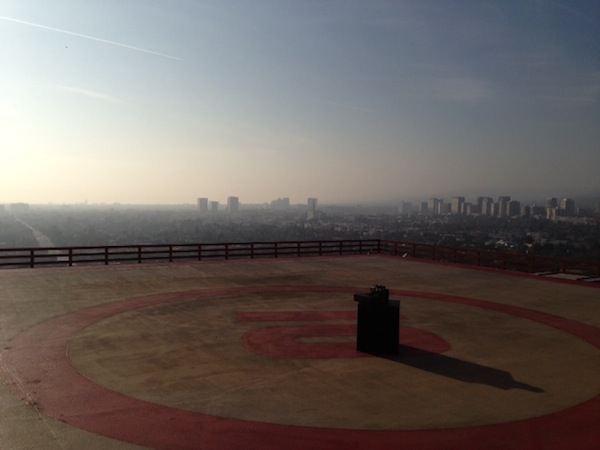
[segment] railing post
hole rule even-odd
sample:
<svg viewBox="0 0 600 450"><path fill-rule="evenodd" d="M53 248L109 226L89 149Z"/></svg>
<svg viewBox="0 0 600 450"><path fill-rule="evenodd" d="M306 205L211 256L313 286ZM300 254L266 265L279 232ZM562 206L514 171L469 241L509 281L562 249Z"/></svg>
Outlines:
<svg viewBox="0 0 600 450"><path fill-rule="evenodd" d="M69 247L68 252L68 266L71 267L72 267L73 263L73 248L71 247Z"/></svg>
<svg viewBox="0 0 600 450"><path fill-rule="evenodd" d="M198 247L197 253L198 251L198 261L201 261L202 259L202 244L198 244L197 249Z"/></svg>
<svg viewBox="0 0 600 450"><path fill-rule="evenodd" d="M108 247L104 247L104 263L105 265L109 265L109 249Z"/></svg>
<svg viewBox="0 0 600 450"><path fill-rule="evenodd" d="M275 258L278 258L279 257L278 250L278 242L275 242L274 249L274 254Z"/></svg>
<svg viewBox="0 0 600 450"><path fill-rule="evenodd" d="M30 268L34 268L35 266L35 251L34 249L30 249Z"/></svg>
<svg viewBox="0 0 600 450"><path fill-rule="evenodd" d="M299 240L297 243L296 241L297 253L297 257L300 257L301 255L301 248Z"/></svg>
<svg viewBox="0 0 600 450"><path fill-rule="evenodd" d="M228 260L229 258L229 245L227 242L225 245L225 259Z"/></svg>
<svg viewBox="0 0 600 450"><path fill-rule="evenodd" d="M169 258L169 262L173 262L173 246L171 245L168 246Z"/></svg>

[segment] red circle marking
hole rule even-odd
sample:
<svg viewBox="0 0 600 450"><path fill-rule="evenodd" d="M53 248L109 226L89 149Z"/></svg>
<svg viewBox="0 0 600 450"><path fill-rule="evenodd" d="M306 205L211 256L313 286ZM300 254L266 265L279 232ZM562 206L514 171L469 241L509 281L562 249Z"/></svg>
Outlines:
<svg viewBox="0 0 600 450"><path fill-rule="evenodd" d="M556 450L570 448L587 449L595 448L600 414L600 395L572 408L535 418L507 423L455 429L392 431L364 431L279 425L225 418L181 410L147 402L99 386L74 369L67 355L68 342L84 329L101 320L122 313L171 302L190 301L201 297L231 296L258 293L354 293L361 289L342 287L256 287L252 288L211 289L151 296L92 307L39 324L13 339L0 355L0 378L15 391L50 416L85 430L132 444L165 449L261 449L314 450L396 448L401 444L406 449L524 449L539 448ZM513 315L544 324L578 337L600 349L600 335L598 328L553 315L523 308L461 297L432 293L392 290L393 295L427 299L471 306Z"/></svg>
<svg viewBox="0 0 600 450"><path fill-rule="evenodd" d="M270 312L246 312L238 313L236 318L237 322L264 323L269 324L261 328L251 330L244 334L243 341L246 348L255 353L271 357L302 359L327 359L372 357L372 355L357 351L355 339L350 342L314 342L308 343L303 340L314 338L320 339L329 338L356 337L356 311L274 311ZM399 357L411 357L429 355L448 351L451 347L449 343L435 334L421 329L403 325L400 329L400 339L401 345ZM268 323L276 322L303 322L353 321L353 323L343 324L301 325L272 325ZM401 319L407 321L407 317L402 314Z"/></svg>

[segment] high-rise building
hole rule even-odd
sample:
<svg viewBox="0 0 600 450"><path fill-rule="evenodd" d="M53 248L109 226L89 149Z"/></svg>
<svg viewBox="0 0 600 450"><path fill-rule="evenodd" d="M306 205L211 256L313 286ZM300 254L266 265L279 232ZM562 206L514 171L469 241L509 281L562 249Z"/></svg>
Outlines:
<svg viewBox="0 0 600 450"><path fill-rule="evenodd" d="M494 211L494 203L492 198L488 197L479 197L478 200L479 205L480 209L480 214L484 216L492 216Z"/></svg>
<svg viewBox="0 0 600 450"><path fill-rule="evenodd" d="M482 211L482 205L485 197L480 196L478 197L477 198L476 203L479 209L481 215Z"/></svg>
<svg viewBox="0 0 600 450"><path fill-rule="evenodd" d="M558 202L557 198L553 197L549 197L546 202L546 218L550 220L555 220L557 215L558 203Z"/></svg>
<svg viewBox="0 0 600 450"><path fill-rule="evenodd" d="M464 214L465 212L465 197L459 197L461 196L457 197L452 197L451 199L450 206L451 204L450 210L451 214Z"/></svg>
<svg viewBox="0 0 600 450"><path fill-rule="evenodd" d="M434 198L430 198L428 202L428 208L431 215L437 215L441 214L441 204L443 203L443 199Z"/></svg>
<svg viewBox="0 0 600 450"><path fill-rule="evenodd" d="M228 213L237 213L239 210L239 201L238 197L234 196L230 196L227 200L227 209Z"/></svg>
<svg viewBox="0 0 600 450"><path fill-rule="evenodd" d="M539 206L534 204L531 208L531 215L540 217L540 218L545 216L546 214L546 208L543 206Z"/></svg>
<svg viewBox="0 0 600 450"><path fill-rule="evenodd" d="M209 210L214 213L218 212L219 208L219 202L217 201L210 201L209 204Z"/></svg>
<svg viewBox="0 0 600 450"><path fill-rule="evenodd" d="M575 215L575 203L573 199L567 198L563 198L560 203L559 209L560 213L561 216L570 217L576 216Z"/></svg>
<svg viewBox="0 0 600 450"><path fill-rule="evenodd" d="M493 202L492 209L492 216L497 217L499 216L499 202Z"/></svg>
<svg viewBox="0 0 600 450"><path fill-rule="evenodd" d="M511 217L518 217L520 214L521 207L521 203L520 202L515 200L511 200L508 204L508 216Z"/></svg>
<svg viewBox="0 0 600 450"><path fill-rule="evenodd" d="M197 204L199 212L208 212L208 198L198 198L197 200Z"/></svg>
<svg viewBox="0 0 600 450"><path fill-rule="evenodd" d="M500 196L498 200L498 217L509 217L509 203L512 197L508 196Z"/></svg>
<svg viewBox="0 0 600 450"><path fill-rule="evenodd" d="M317 198L308 198L307 203L307 207L308 209L307 214L307 218L310 220L315 219L317 216L317 202L318 202Z"/></svg>
<svg viewBox="0 0 600 450"><path fill-rule="evenodd" d="M479 209L477 205L469 202L465 202L463 210L465 215L471 216L474 215L479 214Z"/></svg>
<svg viewBox="0 0 600 450"><path fill-rule="evenodd" d="M549 197L547 200L546 204L546 208L557 208L558 206L558 199L554 197Z"/></svg>

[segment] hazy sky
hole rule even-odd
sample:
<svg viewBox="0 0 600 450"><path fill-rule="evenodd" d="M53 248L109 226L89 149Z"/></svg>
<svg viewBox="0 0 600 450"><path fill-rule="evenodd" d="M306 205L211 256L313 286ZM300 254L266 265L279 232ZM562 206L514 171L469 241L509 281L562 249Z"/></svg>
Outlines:
<svg viewBox="0 0 600 450"><path fill-rule="evenodd" d="M221 201L236 194L242 203L259 203L286 196L297 204L314 195L321 202L387 200L503 193L517 197L527 190L540 195L570 196L582 192L600 193L600 1L443 1L213 0L0 0L0 203L20 201L35 203L57 202L191 203L199 196Z"/></svg>

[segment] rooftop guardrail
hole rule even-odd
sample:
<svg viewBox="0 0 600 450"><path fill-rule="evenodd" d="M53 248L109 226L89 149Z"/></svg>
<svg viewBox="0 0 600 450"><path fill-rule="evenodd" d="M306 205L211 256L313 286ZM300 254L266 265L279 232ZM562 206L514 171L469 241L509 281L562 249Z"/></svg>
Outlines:
<svg viewBox="0 0 600 450"><path fill-rule="evenodd" d="M359 240L326 240L230 243L168 244L161 245L155 244L72 247L0 248L0 269L72 266L88 265L134 264L165 262L270 258L283 258L321 256L379 254L428 260L503 270L540 274L560 273L592 278L600 276L600 262L537 255L486 250L374 239Z"/></svg>

